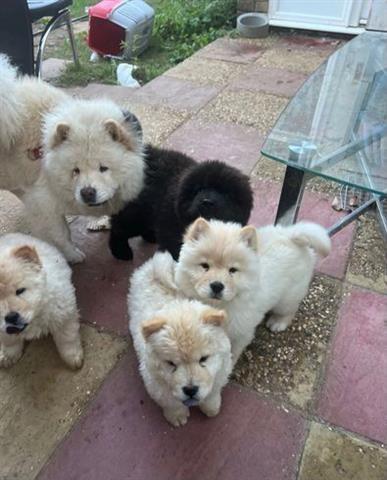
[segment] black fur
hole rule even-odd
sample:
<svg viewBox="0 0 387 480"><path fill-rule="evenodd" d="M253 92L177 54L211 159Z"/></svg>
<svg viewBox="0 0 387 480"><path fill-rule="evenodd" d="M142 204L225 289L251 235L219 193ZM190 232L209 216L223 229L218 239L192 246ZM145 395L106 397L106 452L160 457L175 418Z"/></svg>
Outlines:
<svg viewBox="0 0 387 480"><path fill-rule="evenodd" d="M200 216L209 219L216 219L235 222L245 225L248 221L253 204L253 197L248 177L238 170L219 161L207 161L199 164L191 158L181 153L147 145L145 151L145 186L136 200L130 202L117 214L113 216L109 245L112 253L115 257L124 260L133 259L133 253L128 244L128 238L140 236L146 241L158 243L161 250L168 250L177 261L184 233L188 225Z"/></svg>

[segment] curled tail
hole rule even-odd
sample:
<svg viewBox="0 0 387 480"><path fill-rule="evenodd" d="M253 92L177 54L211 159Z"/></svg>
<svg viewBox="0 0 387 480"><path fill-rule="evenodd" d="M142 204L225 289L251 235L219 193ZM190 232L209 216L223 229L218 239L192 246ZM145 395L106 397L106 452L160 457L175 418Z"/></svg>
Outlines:
<svg viewBox="0 0 387 480"><path fill-rule="evenodd" d="M154 277L163 287L173 291L177 291L177 287L175 281L175 266L176 264L173 258L169 252L156 252L152 260L153 262L153 273Z"/></svg>
<svg viewBox="0 0 387 480"><path fill-rule="evenodd" d="M15 91L15 83L17 76L17 69L11 65L7 56L0 54L0 110L1 114L0 127L0 146L6 149L10 148L16 139L23 127L22 120L22 105L18 100Z"/></svg>
<svg viewBox="0 0 387 480"><path fill-rule="evenodd" d="M325 257L331 252L331 241L325 228L317 224L309 222L300 222L288 228L288 235L290 240L297 245L301 247L310 247L317 253L323 257Z"/></svg>

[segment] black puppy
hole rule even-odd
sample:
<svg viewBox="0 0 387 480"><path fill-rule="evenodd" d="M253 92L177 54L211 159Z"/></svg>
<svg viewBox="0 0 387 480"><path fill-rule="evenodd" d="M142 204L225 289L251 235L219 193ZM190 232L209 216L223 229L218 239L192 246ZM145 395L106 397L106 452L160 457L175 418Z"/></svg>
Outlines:
<svg viewBox="0 0 387 480"><path fill-rule="evenodd" d="M218 161L206 161L200 164L186 155L172 150L160 149L147 144L145 148L145 185L137 199L128 203L119 213L113 216L109 243L112 254L118 259L129 260L134 257L128 242L129 238L140 236L146 241L159 243L159 249L169 251L177 261L186 227L199 217L235 222L245 225L248 221L253 204L253 197L248 177L235 168Z"/></svg>

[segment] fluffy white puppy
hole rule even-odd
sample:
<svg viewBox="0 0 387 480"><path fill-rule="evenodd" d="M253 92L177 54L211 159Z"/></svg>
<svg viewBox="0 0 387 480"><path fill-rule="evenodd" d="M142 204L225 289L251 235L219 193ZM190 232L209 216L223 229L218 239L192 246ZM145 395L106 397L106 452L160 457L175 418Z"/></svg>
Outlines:
<svg viewBox="0 0 387 480"><path fill-rule="evenodd" d="M33 237L18 233L5 235L0 238L0 366L7 367L13 364L22 356L24 341L34 339L48 334L52 335L60 355L66 364L72 368L79 368L83 361L83 351L79 331L79 319L74 288L71 281L71 271L66 261L57 249Z"/></svg>
<svg viewBox="0 0 387 480"><path fill-rule="evenodd" d="M289 326L302 300L306 294L312 277L316 259L315 252L323 256L329 255L331 243L324 227L311 223L302 222L290 227L268 226L257 230L252 226L242 227L238 224L221 222L213 220L209 222L200 218L191 225L186 234L178 263L176 264L174 281L178 289L189 298L193 298L225 310L229 320L227 330L231 341L234 364L244 349L253 339L256 326L260 324L267 313L271 313L267 323L268 327L275 332L283 331Z"/></svg>
<svg viewBox="0 0 387 480"><path fill-rule="evenodd" d="M186 424L189 414L189 407L198 405L202 412L209 416L218 415L221 404L221 390L227 382L231 369L231 359L230 342L225 332L226 314L199 302L178 298L174 288L170 289L168 285L170 278L166 269L166 281L162 284L156 277L163 277L163 258L170 265L169 258L162 254L157 254L133 274L128 299L128 304L130 320L129 325L145 386L152 399L161 406L166 419L175 426Z"/></svg>
<svg viewBox="0 0 387 480"><path fill-rule="evenodd" d="M0 124L0 189L28 191L23 198L27 208L27 215L33 235L57 246L71 263L82 261L85 256L71 242L70 233L65 219L65 215L89 215L98 217L115 213L128 201L136 197L143 186L144 170L141 127L136 117L109 100L78 100L67 96L60 90L32 77L17 77L15 69L10 66L6 57L0 55L0 109L2 117Z"/></svg>

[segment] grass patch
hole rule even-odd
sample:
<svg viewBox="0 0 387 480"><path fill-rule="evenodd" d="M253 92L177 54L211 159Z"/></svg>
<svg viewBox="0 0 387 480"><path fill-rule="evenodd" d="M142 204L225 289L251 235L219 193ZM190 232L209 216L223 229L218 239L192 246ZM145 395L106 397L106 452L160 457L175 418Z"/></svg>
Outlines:
<svg viewBox="0 0 387 480"><path fill-rule="evenodd" d="M198 50L214 40L231 32L236 12L236 0L150 0L156 11L152 37L149 48L139 57L131 60L137 67L135 75L141 84L146 83L191 55ZM81 64L80 68L70 64L58 80L58 84L64 86L85 85L90 82L94 82L116 84L116 62L107 60L92 64L89 60L91 52L86 43L86 34L78 34L76 40ZM91 0L74 0L73 9L73 16L80 16L84 11L85 7L98 2ZM67 41L58 50L55 55L60 58L70 58L70 49Z"/></svg>

